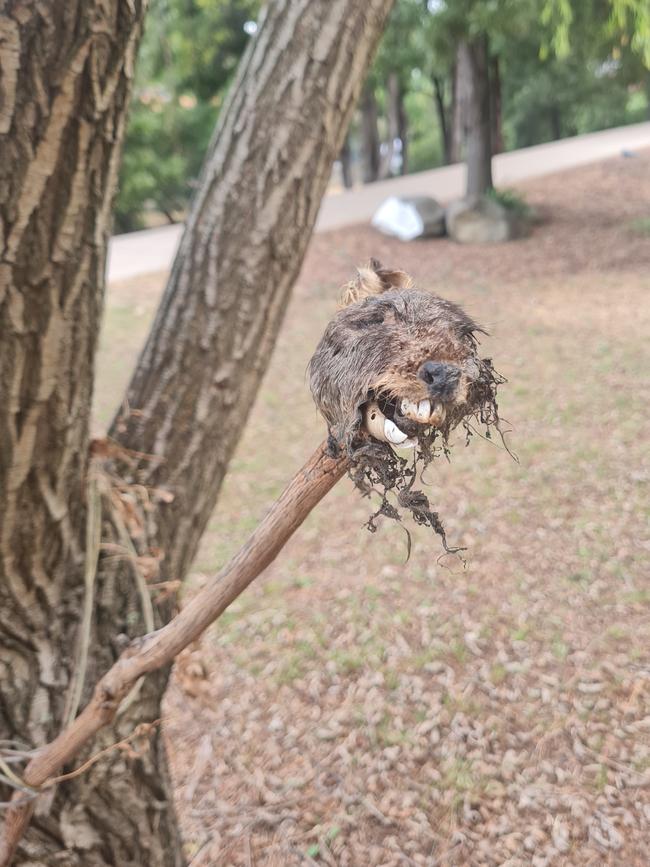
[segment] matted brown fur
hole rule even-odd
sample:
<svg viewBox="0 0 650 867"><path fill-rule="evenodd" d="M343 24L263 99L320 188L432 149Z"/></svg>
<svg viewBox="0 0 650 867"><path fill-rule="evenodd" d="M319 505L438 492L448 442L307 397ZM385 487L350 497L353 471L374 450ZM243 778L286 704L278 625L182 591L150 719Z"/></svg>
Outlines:
<svg viewBox="0 0 650 867"><path fill-rule="evenodd" d="M483 331L458 305L416 288L413 279L402 271L385 269L374 259L342 291L342 307L329 324L310 362L310 385L315 402L327 422L331 452L346 451L352 463L351 477L364 493L380 488L383 493L379 513L400 519L399 509L387 500L389 490L397 496L397 505L408 509L418 523L428 523L445 539L438 516L430 510L426 495L413 489L419 465L426 466L438 453L446 452L449 432L462 423L470 435L472 420L484 427L489 438L491 425L498 427L496 388L503 380L494 370L490 360L479 357L477 334ZM396 454L389 444L372 439L363 426L363 408L370 401L379 401L383 413L417 442L412 461ZM413 421L400 414L402 398L416 402L427 398L444 408L444 421L437 427ZM427 364L452 372L452 384L442 390L423 375ZM374 515L368 525L374 529Z"/></svg>

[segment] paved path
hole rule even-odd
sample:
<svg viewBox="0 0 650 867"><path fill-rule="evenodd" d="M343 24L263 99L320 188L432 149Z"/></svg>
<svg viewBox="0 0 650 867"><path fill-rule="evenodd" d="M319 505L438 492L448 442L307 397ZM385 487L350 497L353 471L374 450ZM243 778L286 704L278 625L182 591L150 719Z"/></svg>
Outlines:
<svg viewBox="0 0 650 867"><path fill-rule="evenodd" d="M506 186L521 180L568 169L599 160L650 147L650 122L570 138L502 154L494 158L493 165L495 184ZM389 195L429 194L443 202L462 196L465 182L465 165L453 165L379 182L336 194L329 194L323 199L315 231L323 231L369 221L379 204ZM114 237L110 240L108 259L108 281L126 279L140 274L165 270L170 267L183 227L174 225Z"/></svg>

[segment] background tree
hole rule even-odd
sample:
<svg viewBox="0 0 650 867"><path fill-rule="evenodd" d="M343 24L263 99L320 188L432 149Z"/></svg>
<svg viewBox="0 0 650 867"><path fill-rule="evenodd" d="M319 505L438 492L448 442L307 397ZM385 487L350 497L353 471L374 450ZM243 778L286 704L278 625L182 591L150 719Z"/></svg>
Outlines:
<svg viewBox="0 0 650 867"><path fill-rule="evenodd" d="M431 5L430 38L433 45L443 44L454 46L454 58L451 64L447 60L447 67L454 76L451 86L452 100L445 123L448 155L455 159L464 158L467 164L467 179L466 192L468 197L479 197L492 187L491 159L495 149L502 150L501 115L501 79L499 61L499 53L503 44L517 42L526 32L531 20L538 14L534 0L494 4L478 0L457 0L453 3ZM444 112L442 107L443 99L439 97L439 115Z"/></svg>
<svg viewBox="0 0 650 867"><path fill-rule="evenodd" d="M633 80L644 81L643 65L649 56L650 15L645 4L632 0L593 1L584 5L566 0L528 0L495 4L479 0L457 0L453 3L428 3L431 16L429 35L432 45L456 45L453 73L451 121L445 120L448 153L464 157L467 163L467 196L474 197L487 192L492 185L491 157L504 146L504 126L515 132L510 145L529 144L635 119L622 96ZM620 58L627 57L625 68Z"/></svg>
<svg viewBox="0 0 650 867"><path fill-rule="evenodd" d="M378 108L375 93L375 86L374 77L371 72L362 93L359 109L359 130L361 157L361 170L363 183L370 183L379 179L381 154L380 151L380 139L378 123Z"/></svg>
<svg viewBox="0 0 650 867"><path fill-rule="evenodd" d="M383 177L407 172L408 124L406 105L406 95L411 86L411 77L413 70L422 66L421 41L415 38L419 27L427 13L421 0L402 0L395 5L382 38L372 71L375 87L381 93L384 115L386 119L386 136L381 171Z"/></svg>
<svg viewBox="0 0 650 867"><path fill-rule="evenodd" d="M25 16L19 3L3 21L2 179L0 206L3 222L0 364L2 389L0 477L1 514L0 617L7 650L0 669L0 738L34 747L52 738L85 698L88 689L129 640L169 617L170 601L150 600L142 569L159 559L162 580L183 578L214 505L230 457L252 405L312 229L334 158L337 154L392 0L274 0L262 19L220 115L181 246L153 329L109 438L89 451L89 419L95 345L102 304L105 249L133 66L145 8L137 4L88 3L64 16L53 2ZM122 865L178 865L182 859L160 733L153 725L150 748L132 756L116 750L44 799L17 856L17 864ZM131 734L136 724L157 721L167 672L132 693L97 748ZM101 539L122 557L97 557Z"/></svg>
<svg viewBox="0 0 650 867"><path fill-rule="evenodd" d="M340 157L342 181L347 186L355 180L371 181L396 171L416 171L463 159L465 150L463 109L468 105L468 70L458 59L460 41L484 33L488 40L490 137L492 152L643 119L650 110L650 77L640 49L644 19L639 4L620 1L618 16L606 0L575 4L553 0L526 0L522 3L495 4L482 0L397 0L378 52L364 95ZM253 28L258 0L161 0L153 6L144 39L127 136L115 222L120 232L141 227L151 221L183 219L198 176L203 155L232 77L232 70ZM404 154L393 154L396 141Z"/></svg>

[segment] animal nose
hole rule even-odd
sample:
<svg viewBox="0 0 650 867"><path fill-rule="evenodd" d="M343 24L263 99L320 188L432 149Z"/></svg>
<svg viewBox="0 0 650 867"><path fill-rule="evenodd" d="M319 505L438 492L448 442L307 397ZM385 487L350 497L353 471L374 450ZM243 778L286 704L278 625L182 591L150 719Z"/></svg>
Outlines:
<svg viewBox="0 0 650 867"><path fill-rule="evenodd" d="M457 387L460 377L461 370L455 365L443 362L429 361L425 361L418 370L418 377L426 383L431 397L443 400L450 399L453 395Z"/></svg>

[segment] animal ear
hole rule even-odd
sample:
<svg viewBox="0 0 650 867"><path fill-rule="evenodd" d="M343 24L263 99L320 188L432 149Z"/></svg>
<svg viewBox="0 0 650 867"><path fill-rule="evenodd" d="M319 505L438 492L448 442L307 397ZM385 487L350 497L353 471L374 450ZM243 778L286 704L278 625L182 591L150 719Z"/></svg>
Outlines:
<svg viewBox="0 0 650 867"><path fill-rule="evenodd" d="M368 264L358 269L356 278L343 286L340 293L338 307L341 309L358 302L368 297L381 294L392 289L410 289L414 287L414 281L405 271L385 269L377 259L371 259Z"/></svg>

